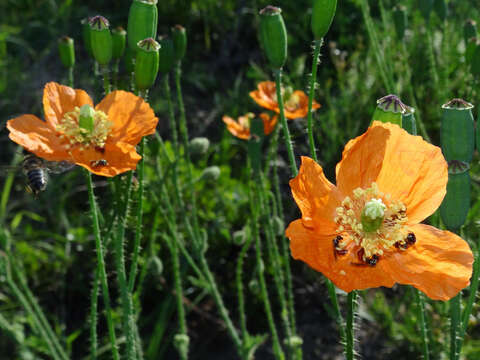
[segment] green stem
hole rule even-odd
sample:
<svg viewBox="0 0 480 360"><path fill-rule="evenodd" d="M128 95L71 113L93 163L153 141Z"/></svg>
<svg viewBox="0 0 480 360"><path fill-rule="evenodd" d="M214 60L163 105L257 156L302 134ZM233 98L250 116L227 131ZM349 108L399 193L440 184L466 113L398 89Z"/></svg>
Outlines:
<svg viewBox="0 0 480 360"><path fill-rule="evenodd" d="M68 82L68 86L73 88L74 86L74 67L72 66L67 69Z"/></svg>
<svg viewBox="0 0 480 360"><path fill-rule="evenodd" d="M113 89L116 90L118 89L118 83L119 67L120 59L116 59L114 64L113 71Z"/></svg>
<svg viewBox="0 0 480 360"><path fill-rule="evenodd" d="M463 338L464 338L470 317L473 308L473 304L475 303L476 296L479 285L480 267L480 260L478 250L477 251L475 262L473 267L473 271L472 280L470 288L470 292L466 306L463 312L460 334L459 333L460 342L463 342Z"/></svg>
<svg viewBox="0 0 480 360"><path fill-rule="evenodd" d="M98 339L97 332L98 308L99 276L99 272L97 267L95 273L95 277L92 290L91 297L90 322L90 345L91 353L90 351L91 360L96 360L97 358Z"/></svg>
<svg viewBox="0 0 480 360"><path fill-rule="evenodd" d="M287 123L284 112L284 106L283 97L281 91L281 83L282 69L275 69L274 71L276 87L276 92L277 98L280 114L280 118L282 126L289 159L291 170L292 175L295 176L299 173L297 167L295 160L293 148L289 131Z"/></svg>
<svg viewBox="0 0 480 360"><path fill-rule="evenodd" d="M423 294L418 290L414 289L417 306L418 316L420 323L419 323L422 341L423 360L429 360L429 347L427 329L425 318L425 302Z"/></svg>
<svg viewBox="0 0 480 360"><path fill-rule="evenodd" d="M321 48L323 44L323 37L322 39L314 41L314 50L311 75L309 88L308 109L307 119L308 133L309 143L310 149L310 153L312 157L315 161L318 161L317 158L315 147L313 131L313 123L312 110L314 94L315 94L316 84L317 70L319 61L320 53Z"/></svg>
<svg viewBox="0 0 480 360"><path fill-rule="evenodd" d="M167 102L168 111L169 119L169 123L171 132L173 147L176 153L178 150L178 137L177 128L172 100L171 97L171 92L169 82L169 75L168 73L163 77L165 95Z"/></svg>
<svg viewBox="0 0 480 360"><path fill-rule="evenodd" d="M345 354L347 360L354 360L354 332L355 302L357 294L355 290L348 293L347 300L347 314L346 331Z"/></svg>
<svg viewBox="0 0 480 360"><path fill-rule="evenodd" d="M240 327L242 334L242 338L244 342L248 339L249 334L248 334L246 318L243 285L243 268L244 258L247 252L250 247L252 242L252 237L249 233L240 252L237 260L236 277L237 292L238 302L238 309L239 313Z"/></svg>
<svg viewBox="0 0 480 360"><path fill-rule="evenodd" d="M460 353L461 345L458 338L460 330L461 324L461 292L458 294L449 301L450 305L450 318L451 322L450 333L450 353L449 360L458 360Z"/></svg>
<svg viewBox="0 0 480 360"><path fill-rule="evenodd" d="M88 194L89 196L90 209L93 225L97 255L98 268L102 290L103 298L106 311L107 324L112 354L114 360L119 360L119 357L112 313L108 284L104 259L103 246L100 235L97 207L94 195L93 184L90 172L84 170L87 181Z"/></svg>
<svg viewBox="0 0 480 360"><path fill-rule="evenodd" d="M101 71L101 72L103 76L103 83L104 91L105 95L109 94L111 89L110 87L110 83L109 70L108 65L102 66Z"/></svg>

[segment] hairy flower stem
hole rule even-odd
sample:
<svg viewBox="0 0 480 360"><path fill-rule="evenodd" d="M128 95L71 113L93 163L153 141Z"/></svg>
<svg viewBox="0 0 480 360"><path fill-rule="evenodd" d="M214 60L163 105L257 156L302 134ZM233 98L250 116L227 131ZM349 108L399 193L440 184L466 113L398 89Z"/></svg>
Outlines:
<svg viewBox="0 0 480 360"><path fill-rule="evenodd" d="M251 234L247 234L247 237L245 241L240 252L237 260L236 277L236 282L238 302L238 310L239 314L240 326L243 341L245 341L249 336L247 328L247 325L245 309L244 293L243 280L243 266L244 260L246 253L250 247L253 239Z"/></svg>
<svg viewBox="0 0 480 360"><path fill-rule="evenodd" d="M355 304L357 293L354 289L353 291L349 292L347 296L347 314L346 329L346 333L345 352L346 360L354 360L354 330Z"/></svg>
<svg viewBox="0 0 480 360"><path fill-rule="evenodd" d="M107 323L113 359L115 360L119 360L119 357L115 332L112 314L109 291L104 259L103 246L100 235L97 207L94 195L93 185L91 175L88 170L84 170L87 181L88 194L89 196L90 210L92 219L97 255L98 269L100 276L100 280L102 288L102 292L106 313Z"/></svg>
<svg viewBox="0 0 480 360"><path fill-rule="evenodd" d="M176 154L178 151L178 137L177 128L172 100L171 95L171 91L169 81L169 75L167 72L163 78L163 83L165 95L167 102L170 129L172 138L173 147Z"/></svg>
<svg viewBox="0 0 480 360"><path fill-rule="evenodd" d="M293 148L289 131L286 119L284 112L284 106L283 97L281 91L281 85L282 69L275 69L274 71L276 87L276 92L277 98L280 114L280 118L283 130L285 140L285 144L287 149L291 170L293 176L296 176L298 173L298 169L295 160Z"/></svg>
<svg viewBox="0 0 480 360"><path fill-rule="evenodd" d="M314 137L313 132L313 121L312 110L314 94L315 94L316 84L317 70L319 61L320 53L321 48L323 44L323 37L322 39L314 41L314 49L312 65L312 70L310 80L309 90L308 107L307 122L310 153L312 157L315 161L318 161L316 154Z"/></svg>
<svg viewBox="0 0 480 360"><path fill-rule="evenodd" d="M98 338L97 333L98 311L98 304L99 282L99 272L97 266L95 273L94 281L91 294L90 309L90 360L96 360L97 358Z"/></svg>
<svg viewBox="0 0 480 360"><path fill-rule="evenodd" d="M414 289L415 297L417 305L418 316L421 335L422 344L423 360L430 360L429 353L429 345L428 340L427 327L425 319L425 300L423 295L418 289Z"/></svg>

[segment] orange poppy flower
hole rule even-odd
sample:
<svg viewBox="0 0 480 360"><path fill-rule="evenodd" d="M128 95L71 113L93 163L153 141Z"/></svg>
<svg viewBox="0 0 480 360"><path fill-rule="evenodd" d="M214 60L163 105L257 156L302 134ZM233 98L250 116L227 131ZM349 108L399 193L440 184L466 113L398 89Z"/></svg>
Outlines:
<svg viewBox="0 0 480 360"><path fill-rule="evenodd" d="M48 161L68 161L81 166L93 173L104 176L111 177L123 172L135 169L140 157L135 148L143 136L154 133L158 120L149 105L141 98L129 92L121 91L115 91L109 94L94 108L92 100L85 91L64 86L54 82L50 82L44 87L43 102L46 121L42 121L34 115L26 114L8 121L7 126L10 132L10 139L22 146L27 150Z"/></svg>
<svg viewBox="0 0 480 360"><path fill-rule="evenodd" d="M249 93L250 97L259 105L265 108L279 113L280 112L277 100L276 91L276 86L275 82L269 81L258 83L258 89ZM284 99L284 110L286 118L291 119L301 118L306 116L308 112L308 97L302 90L296 90ZM312 109L315 110L322 106L313 100Z"/></svg>
<svg viewBox="0 0 480 360"><path fill-rule="evenodd" d="M252 113L248 113L243 116L240 116L237 121L236 121L230 117L225 115L222 119L227 126L227 128L231 134L238 138L246 140L250 139L250 122L256 115ZM277 122L277 116L271 117L266 113L262 113L258 116L262 119L264 126L264 131L265 135L269 135L274 129Z"/></svg>
<svg viewBox="0 0 480 360"><path fill-rule="evenodd" d="M294 258L301 260L333 281L337 287L347 292L354 290L382 286L391 287L396 283L412 285L433 299L446 300L451 298L468 285L472 272L473 255L466 241L448 231L444 231L420 223L439 207L445 195L448 178L447 165L439 148L427 143L418 136L412 136L396 125L382 123L375 121L366 133L350 141L345 147L342 159L336 168L337 186L330 183L324 175L321 166L308 157L303 157L299 175L290 181L293 196L301 211L303 217L292 222L286 231Z"/></svg>

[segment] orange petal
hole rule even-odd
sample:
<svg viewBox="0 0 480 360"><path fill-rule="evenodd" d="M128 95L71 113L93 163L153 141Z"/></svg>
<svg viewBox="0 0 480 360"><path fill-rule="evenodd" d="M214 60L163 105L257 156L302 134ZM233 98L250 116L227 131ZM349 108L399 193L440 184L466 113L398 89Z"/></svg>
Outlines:
<svg viewBox="0 0 480 360"><path fill-rule="evenodd" d="M241 139L248 140L250 137L250 131L242 126L236 121L230 117L226 116L223 116L222 120L227 126L228 131L234 136Z"/></svg>
<svg viewBox="0 0 480 360"><path fill-rule="evenodd" d="M334 257L333 237L330 235L323 235L312 229L306 228L300 219L290 223L286 231L286 235L290 240L290 246L292 255L295 259L302 260L314 269L321 272L328 278L338 287L347 292L358 289L365 289L375 287L384 286L389 287L393 286L394 282L389 273L385 271L380 261L375 267L365 266L356 266L352 264L357 261L352 254Z"/></svg>
<svg viewBox="0 0 480 360"><path fill-rule="evenodd" d="M304 225L310 228L315 227L320 230L325 234L334 235L336 227L334 220L336 209L342 201L342 197L337 188L332 184L328 180L324 175L322 167L309 157L301 157L302 163L298 175L290 181L293 196L302 213L302 220Z"/></svg>
<svg viewBox="0 0 480 360"><path fill-rule="evenodd" d="M293 92L292 96L297 97L298 101L295 108L291 108L285 107L285 117L289 119L294 119L306 117L308 113L308 96L302 90L297 90ZM313 101L312 106L312 112L322 106L315 101Z"/></svg>
<svg viewBox="0 0 480 360"><path fill-rule="evenodd" d="M154 133L158 120L149 104L139 97L129 92L121 91L114 91L107 95L95 108L104 112L108 115L109 120L113 122L113 126L112 131L109 137L114 141L120 141L134 145L138 144L142 137Z"/></svg>
<svg viewBox="0 0 480 360"><path fill-rule="evenodd" d="M265 81L258 84L258 90L253 91L249 93L250 97L260 106L273 111L279 112L279 108L276 100L275 99L276 90L275 83L270 81Z"/></svg>
<svg viewBox="0 0 480 360"><path fill-rule="evenodd" d="M60 120L63 118L65 113L72 111L77 107L80 107L86 104L93 106L92 100L86 92L80 89L73 89L54 82L50 82L45 85L43 97L44 112L47 123L55 129Z"/></svg>
<svg viewBox="0 0 480 360"><path fill-rule="evenodd" d="M48 124L33 115L26 114L19 117L12 119L7 122L7 127L10 132L9 136L11 140L24 147L27 151L31 152L40 157L50 161L54 161L69 160L70 158L55 132Z"/></svg>
<svg viewBox="0 0 480 360"><path fill-rule="evenodd" d="M95 174L108 177L112 177L124 172L131 170L135 170L138 162L142 157L138 154L137 154L134 146L130 144L120 142L114 143L107 142L104 151L99 151L92 148L83 149L83 151L78 148L74 149L72 152L73 159L75 163L85 168ZM103 166L99 166L95 163L99 160L107 160L107 165Z"/></svg>
<svg viewBox="0 0 480 360"><path fill-rule="evenodd" d="M398 253L379 261L385 263L387 270L397 283L412 285L423 292L433 300L447 300L453 297L462 289L469 285L472 273L473 255L468 243L458 236L450 232L440 230L424 224L409 225L409 229L416 235L416 244L404 252Z"/></svg>
<svg viewBox="0 0 480 360"><path fill-rule="evenodd" d="M278 120L278 116L276 115L272 117L270 117L270 115L266 113L262 113L259 115L262 120L263 120L264 127L264 131L265 135L268 135L274 131L272 130L274 130Z"/></svg>
<svg viewBox="0 0 480 360"><path fill-rule="evenodd" d="M391 195L392 199L403 201L407 208L407 215L410 223L420 222L434 212L440 205L445 195L448 178L447 165L439 148L428 143L418 136L412 136L396 125L374 122L366 133L352 140L346 145L341 162L337 166L337 184L342 193L346 195L351 193L357 187L369 187L373 181L378 184L380 191Z"/></svg>

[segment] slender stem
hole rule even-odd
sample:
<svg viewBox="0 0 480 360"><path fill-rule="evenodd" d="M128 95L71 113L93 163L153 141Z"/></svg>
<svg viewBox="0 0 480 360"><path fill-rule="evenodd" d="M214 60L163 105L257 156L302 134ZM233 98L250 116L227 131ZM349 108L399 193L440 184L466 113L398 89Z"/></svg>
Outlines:
<svg viewBox="0 0 480 360"><path fill-rule="evenodd" d="M177 128L172 100L171 97L171 92L169 82L169 73L165 74L165 75L163 79L165 96L166 97L169 117L169 122L171 133L173 145L175 152L179 151L178 150L178 139Z"/></svg>
<svg viewBox="0 0 480 360"><path fill-rule="evenodd" d="M297 166L295 160L293 148L289 131L287 123L284 112L284 108L283 97L281 91L281 83L282 69L275 69L274 71L276 87L276 92L277 98L280 114L280 118L283 130L286 145L290 164L292 176L296 176L298 173Z"/></svg>
<svg viewBox="0 0 480 360"><path fill-rule="evenodd" d="M316 86L316 80L318 64L319 63L320 51L323 44L323 37L322 39L314 41L314 52L313 56L312 69L309 88L308 109L307 119L308 133L309 143L310 149L310 153L312 157L315 161L318 161L317 158L315 147L313 131L313 121L312 112L313 100L315 92Z"/></svg>
<svg viewBox="0 0 480 360"><path fill-rule="evenodd" d="M346 333L345 354L347 360L354 360L354 332L355 302L357 294L355 290L348 293L347 300L347 320Z"/></svg>
<svg viewBox="0 0 480 360"><path fill-rule="evenodd" d="M237 260L236 277L237 292L238 302L238 308L240 323L240 327L242 334L242 338L244 342L245 342L249 335L248 334L246 318L243 285L243 279L242 281L243 273L243 268L244 258L247 252L250 247L252 242L252 237L249 233L240 252Z"/></svg>
<svg viewBox="0 0 480 360"><path fill-rule="evenodd" d="M116 90L118 89L118 83L119 67L120 59L116 59L113 68L113 89Z"/></svg>
<svg viewBox="0 0 480 360"><path fill-rule="evenodd" d="M422 338L422 342L423 360L429 360L429 347L427 329L425 318L425 302L423 294L418 290L414 289L417 306L418 316L420 323L419 323Z"/></svg>
<svg viewBox="0 0 480 360"><path fill-rule="evenodd" d="M91 360L96 360L97 358L98 339L97 332L98 308L98 303L99 281L99 272L97 267L95 271L95 276L91 295L90 324L90 350L91 348L90 354Z"/></svg>
<svg viewBox="0 0 480 360"><path fill-rule="evenodd" d="M93 185L91 175L86 169L85 172L89 198L91 217L92 217L96 248L97 253L98 271L99 271L103 297L106 313L107 323L112 354L114 360L119 360L119 357L113 319L107 278L104 259L103 246L100 235L97 207L94 195Z"/></svg>
<svg viewBox="0 0 480 360"><path fill-rule="evenodd" d="M106 65L101 67L101 72L103 76L103 84L105 96L106 95L110 93L111 86L110 85L109 69L108 65Z"/></svg>
<svg viewBox="0 0 480 360"><path fill-rule="evenodd" d="M67 71L68 81L68 85L69 87L73 87L74 85L74 67L72 66L70 67L68 67Z"/></svg>
<svg viewBox="0 0 480 360"><path fill-rule="evenodd" d="M449 360L458 360L460 353L461 345L458 338L460 330L461 324L461 292L458 294L449 301L450 305L450 318L451 322L450 333L450 353Z"/></svg>

